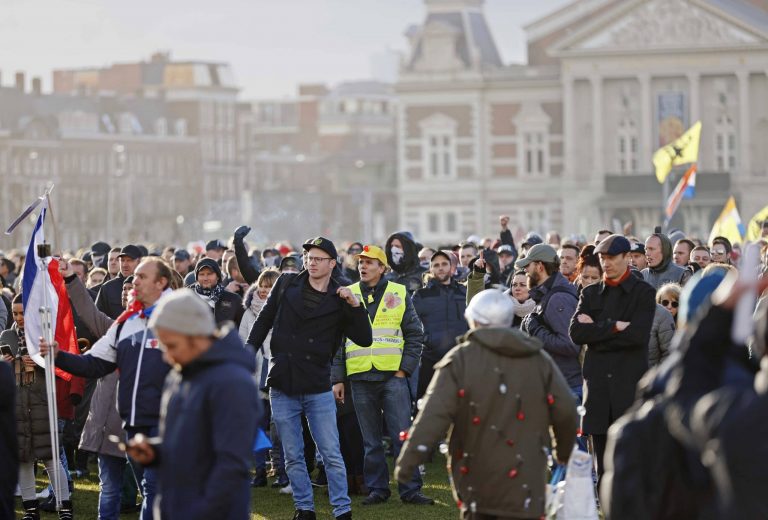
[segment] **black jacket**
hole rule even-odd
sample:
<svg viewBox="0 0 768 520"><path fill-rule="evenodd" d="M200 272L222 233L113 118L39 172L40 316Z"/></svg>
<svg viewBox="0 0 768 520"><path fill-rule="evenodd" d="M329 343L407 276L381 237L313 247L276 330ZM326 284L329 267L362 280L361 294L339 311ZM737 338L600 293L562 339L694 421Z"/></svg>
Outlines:
<svg viewBox="0 0 768 520"><path fill-rule="evenodd" d="M12 366L4 361L0 361L0 458L3 462L3 471L0 471L0 518L14 518L14 494L17 482L19 459L16 431L15 382Z"/></svg>
<svg viewBox="0 0 768 520"><path fill-rule="evenodd" d="M256 282L260 273L258 269L255 269L251 262L243 240L235 237L233 241L235 255L240 272L244 280L249 284Z"/></svg>
<svg viewBox="0 0 768 520"><path fill-rule="evenodd" d="M650 285L634 276L630 275L617 286L608 286L604 281L584 288L575 313L571 321L569 331L571 338L576 345L587 345L583 368L586 413L583 423L584 432L590 434L606 434L611 423L623 415L634 401L637 383L648 368L648 346L655 310L655 290ZM594 323L586 324L580 323L577 318L581 313L591 317ZM631 322L624 331L616 331L615 326L617 321Z"/></svg>
<svg viewBox="0 0 768 520"><path fill-rule="evenodd" d="M451 349L455 346L456 338L465 334L469 329L464 314L466 307L466 287L452 280L450 284L446 285L439 283L435 280L431 280L425 287L416 291L413 297L413 305L424 327L424 350L422 354L423 363L435 364Z"/></svg>
<svg viewBox="0 0 768 520"><path fill-rule="evenodd" d="M335 294L341 285L331 278L326 294L315 309L309 313L305 312L302 291L309 278L308 272L303 271L298 274L284 274L279 277L272 289L250 332L247 344L252 345L262 345L271 328L271 357L267 384L289 395L320 393L331 389L330 367L333 357L341 344L344 335L359 345L369 347L372 343L371 325L364 306L351 307Z"/></svg>
<svg viewBox="0 0 768 520"><path fill-rule="evenodd" d="M123 312L122 301L122 289L125 278L121 273L118 277L108 281L103 284L96 299L97 308L112 319L116 319Z"/></svg>
<svg viewBox="0 0 768 520"><path fill-rule="evenodd" d="M244 311L241 297L234 293L225 290L221 294L219 299L216 303L214 309L214 316L217 324L221 324L228 321L234 322L239 327Z"/></svg>
<svg viewBox="0 0 768 520"><path fill-rule="evenodd" d="M256 367L253 353L243 348L236 329L232 329L222 338L217 340L208 351L179 371L173 370L167 376L163 393L160 428L162 443L158 450L160 470L161 518L207 519L232 520L247 518L250 504L250 487L249 474L252 449L261 413L261 404L252 375Z"/></svg>

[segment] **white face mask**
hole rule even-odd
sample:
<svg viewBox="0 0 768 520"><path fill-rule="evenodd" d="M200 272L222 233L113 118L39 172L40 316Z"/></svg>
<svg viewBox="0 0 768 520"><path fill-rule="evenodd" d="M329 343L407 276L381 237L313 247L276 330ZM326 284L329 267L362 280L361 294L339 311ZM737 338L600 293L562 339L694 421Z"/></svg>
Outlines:
<svg viewBox="0 0 768 520"><path fill-rule="evenodd" d="M399 265L403 262L404 256L404 250L398 247L393 246L390 251L391 253L392 260L395 265Z"/></svg>

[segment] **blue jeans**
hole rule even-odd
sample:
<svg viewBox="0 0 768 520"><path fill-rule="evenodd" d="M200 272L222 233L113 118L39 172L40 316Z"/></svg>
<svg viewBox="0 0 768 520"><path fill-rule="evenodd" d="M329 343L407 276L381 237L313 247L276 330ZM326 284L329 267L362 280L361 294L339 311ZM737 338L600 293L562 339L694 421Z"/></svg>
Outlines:
<svg viewBox="0 0 768 520"><path fill-rule="evenodd" d="M158 470L153 467L144 467L129 458L135 474L137 483L139 482L141 493L143 498L140 519L143 520L153 520L153 506L158 487ZM134 428L126 429L126 437L128 440L137 434L142 433L149 437L153 437L157 435L158 431L157 427L149 428Z"/></svg>
<svg viewBox="0 0 768 520"><path fill-rule="evenodd" d="M385 421L393 444L394 458L396 460L400 452L402 445L399 435L401 431L408 431L411 425L411 400L408 379L392 376L388 381L351 381L352 399L362 434L365 449L364 462L364 473L365 483L369 490L388 498L391 493L389 487L389 471L382 442L382 417ZM408 498L422 489L422 479L417 469L412 479L406 484L398 483L398 490L401 498Z"/></svg>
<svg viewBox="0 0 768 520"><path fill-rule="evenodd" d="M117 520L120 514L121 496L123 477L126 461L125 457L116 457L99 453L98 458L100 489L98 509L98 520Z"/></svg>
<svg viewBox="0 0 768 520"><path fill-rule="evenodd" d="M305 463L301 416L305 414L313 438L324 462L328 483L329 497L334 516L338 516L351 510L351 501L348 495L346 470L340 450L338 431L336 421L336 403L331 391L314 394L303 394L291 396L272 388L270 394L272 417L281 440L285 459L285 466L293 492L295 509L314 511L313 490Z"/></svg>

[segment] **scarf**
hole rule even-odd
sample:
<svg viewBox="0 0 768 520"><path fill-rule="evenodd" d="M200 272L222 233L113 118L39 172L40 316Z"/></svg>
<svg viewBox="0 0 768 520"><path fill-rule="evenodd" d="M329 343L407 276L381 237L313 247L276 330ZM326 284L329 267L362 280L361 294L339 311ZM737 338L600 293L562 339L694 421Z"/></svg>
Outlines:
<svg viewBox="0 0 768 520"><path fill-rule="evenodd" d="M258 295L255 290L252 296L250 304L250 309L253 313L256 318L262 309L266 302L266 299L262 300L258 297Z"/></svg>
<svg viewBox="0 0 768 520"><path fill-rule="evenodd" d="M520 303L516 298L512 297L513 306L515 315L522 318L534 311L536 304L534 300L530 298L525 301L526 302Z"/></svg>
<svg viewBox="0 0 768 520"><path fill-rule="evenodd" d="M203 288L199 283L195 283L193 287L196 293L200 296L213 308L219 300L221 296L224 291L224 287L220 284L218 284L211 288Z"/></svg>
<svg viewBox="0 0 768 520"><path fill-rule="evenodd" d="M628 279L631 274L630 268L627 268L626 272L619 278L615 280L608 279L604 273L603 279L606 286L615 287L619 286L623 282Z"/></svg>
<svg viewBox="0 0 768 520"><path fill-rule="evenodd" d="M131 302L123 313L119 315L116 321L118 323L122 323L137 315L141 318L149 318L156 305L156 303L149 307L145 308L142 303L135 298L135 291L132 291L133 295ZM167 288L162 293L161 297L171 292L171 288Z"/></svg>
<svg viewBox="0 0 768 520"><path fill-rule="evenodd" d="M26 366L20 356L14 360L14 369L18 386L27 386L33 384L35 381L35 368ZM26 341L24 328L20 328L14 323L10 328L15 331L18 339L18 348L26 347Z"/></svg>

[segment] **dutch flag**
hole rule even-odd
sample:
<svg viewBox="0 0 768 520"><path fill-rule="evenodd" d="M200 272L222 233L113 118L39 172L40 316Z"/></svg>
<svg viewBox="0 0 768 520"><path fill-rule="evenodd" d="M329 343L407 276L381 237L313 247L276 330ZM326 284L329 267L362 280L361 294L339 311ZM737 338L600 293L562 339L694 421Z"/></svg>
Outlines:
<svg viewBox="0 0 768 520"><path fill-rule="evenodd" d="M53 336L60 349L67 352L79 353L72 313L64 282L59 270L58 259L50 257L42 259L38 256L37 245L44 243L44 222L48 207L44 203L36 223L25 261L22 285L25 336L29 354L39 366L44 366L44 359L39 353L38 339L43 336L40 308L47 305L51 310L51 323L53 330ZM56 375L67 381L71 381L72 375L56 367ZM47 268L47 277L42 271L44 264Z"/></svg>

